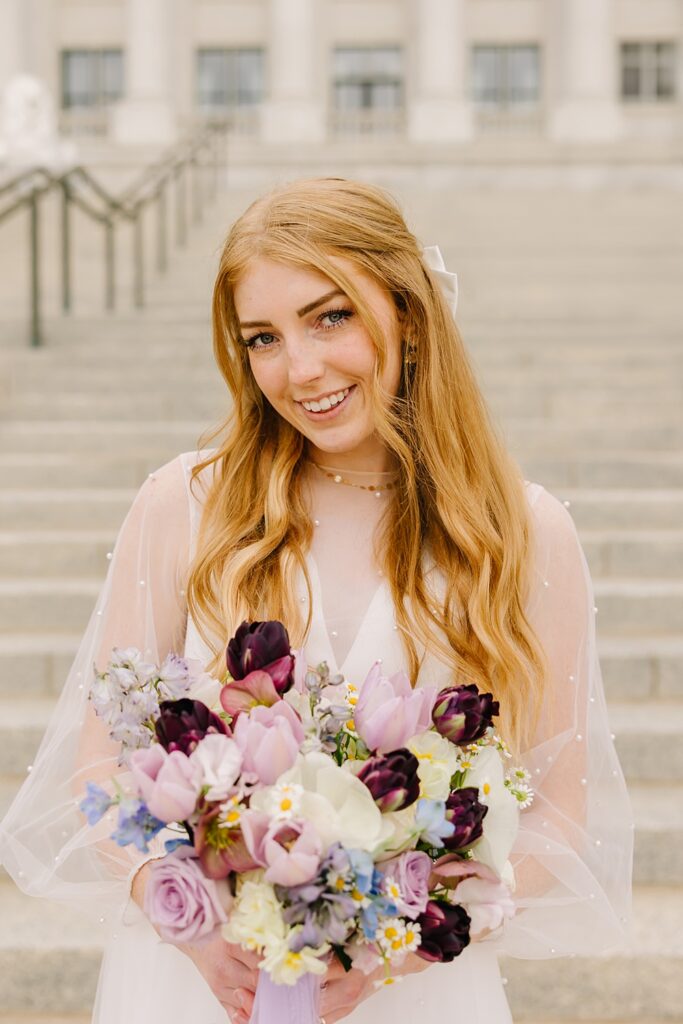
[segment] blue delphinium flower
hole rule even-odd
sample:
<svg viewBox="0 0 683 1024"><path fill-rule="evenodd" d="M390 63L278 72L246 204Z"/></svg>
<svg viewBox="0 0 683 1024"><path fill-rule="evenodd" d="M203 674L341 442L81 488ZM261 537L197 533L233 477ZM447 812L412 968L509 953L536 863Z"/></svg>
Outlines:
<svg viewBox="0 0 683 1024"><path fill-rule="evenodd" d="M438 801L426 799L420 799L417 804L415 827L420 830L422 840L433 847L440 847L444 845L443 840L450 837L454 831L454 825L445 819L446 807L445 801Z"/></svg>
<svg viewBox="0 0 683 1024"><path fill-rule="evenodd" d="M355 878L355 887L361 894L365 895L369 894L372 890L375 869L372 857L368 852L358 849L349 849L347 851L352 871L354 872Z"/></svg>
<svg viewBox="0 0 683 1024"><path fill-rule="evenodd" d="M122 847L133 843L139 851L145 853L149 852L148 840L154 837L159 831L165 827L164 823L152 815L143 801L135 798L124 798L119 805L119 816L118 827L111 837Z"/></svg>
<svg viewBox="0 0 683 1024"><path fill-rule="evenodd" d="M80 804L79 808L85 815L90 826L97 824L112 805L113 801L107 792L102 788L92 782L88 782L86 786L86 796Z"/></svg>

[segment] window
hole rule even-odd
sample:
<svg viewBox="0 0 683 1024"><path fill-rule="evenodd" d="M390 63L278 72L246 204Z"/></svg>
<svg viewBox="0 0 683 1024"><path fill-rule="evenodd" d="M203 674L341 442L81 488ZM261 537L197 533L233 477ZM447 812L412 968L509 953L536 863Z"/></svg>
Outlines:
<svg viewBox="0 0 683 1024"><path fill-rule="evenodd" d="M112 50L62 50L62 106L65 110L81 108L102 108L123 97L123 55L120 49Z"/></svg>
<svg viewBox="0 0 683 1024"><path fill-rule="evenodd" d="M203 110L214 110L222 108L241 108L254 107L262 102L264 91L264 55L262 49L200 49L197 53L197 92L198 106Z"/></svg>
<svg viewBox="0 0 683 1024"><path fill-rule="evenodd" d="M334 107L339 112L364 111L399 111L403 105L403 85L402 54L399 48L391 47L381 48L377 47L353 48L340 47L334 51Z"/></svg>
<svg viewBox="0 0 683 1024"><path fill-rule="evenodd" d="M676 98L676 49L674 44L669 42L637 43L621 43L621 96L626 101L663 101Z"/></svg>
<svg viewBox="0 0 683 1024"><path fill-rule="evenodd" d="M475 103L484 108L503 110L534 107L538 104L540 95L540 70L539 49L537 45L510 46L498 45L477 45L472 50L472 94Z"/></svg>

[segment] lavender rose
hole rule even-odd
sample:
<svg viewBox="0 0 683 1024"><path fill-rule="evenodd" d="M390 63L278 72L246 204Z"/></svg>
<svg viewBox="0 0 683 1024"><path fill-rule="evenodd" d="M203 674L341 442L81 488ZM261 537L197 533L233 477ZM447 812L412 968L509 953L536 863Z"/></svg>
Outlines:
<svg viewBox="0 0 683 1024"><path fill-rule="evenodd" d="M184 698L180 700L160 702L160 713L155 725L157 737L162 746L169 752L179 750L183 753L189 755L205 735L215 733L228 734L228 728L225 722L200 701Z"/></svg>
<svg viewBox="0 0 683 1024"><path fill-rule="evenodd" d="M384 865L386 877L394 880L401 891L401 898L395 901L400 913L414 920L421 913L425 911L429 896L429 883L432 866L432 860L425 852L410 850Z"/></svg>
<svg viewBox="0 0 683 1024"><path fill-rule="evenodd" d="M430 900L425 910L418 918L421 929L421 943L417 950L417 954L426 960L434 962L450 962L463 951L470 941L470 919L463 907L451 904L443 900Z"/></svg>
<svg viewBox="0 0 683 1024"><path fill-rule="evenodd" d="M219 925L226 923L231 898L227 883L214 881L205 877L191 849L182 845L164 858L151 863L151 869L144 896L144 910L165 941L177 944L193 942L206 937Z"/></svg>
<svg viewBox="0 0 683 1024"><path fill-rule="evenodd" d="M264 672L270 676L277 692L281 695L288 691L293 685L295 660L291 652L288 633L283 624L276 620L261 622L242 622L235 635L229 642L226 653L226 659L228 671L234 680L240 680L257 670Z"/></svg>
<svg viewBox="0 0 683 1024"><path fill-rule="evenodd" d="M451 851L464 849L480 838L483 833L483 821L489 809L487 805L480 803L478 799L479 791L477 787L465 787L461 789L452 791L447 798L445 817L447 821L454 825L454 831L452 835L444 839L444 846Z"/></svg>
<svg viewBox="0 0 683 1024"><path fill-rule="evenodd" d="M432 712L432 720L438 732L447 739L456 744L469 744L481 738L492 724L492 717L499 715L499 702L494 701L491 693L480 694L476 685L471 684L445 688L438 693Z"/></svg>

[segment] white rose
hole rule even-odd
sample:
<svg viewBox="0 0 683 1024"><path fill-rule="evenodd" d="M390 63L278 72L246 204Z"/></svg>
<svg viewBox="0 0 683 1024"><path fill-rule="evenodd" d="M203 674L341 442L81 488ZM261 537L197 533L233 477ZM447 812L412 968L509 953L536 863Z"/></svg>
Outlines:
<svg viewBox="0 0 683 1024"><path fill-rule="evenodd" d="M201 785L210 787L205 795L209 801L225 800L239 775L242 763L242 755L235 741L226 735L216 733L206 735L197 745L189 758L199 767L201 774Z"/></svg>
<svg viewBox="0 0 683 1024"><path fill-rule="evenodd" d="M481 750L467 774L464 785L477 787L479 791L479 801L488 805L489 810L483 822L483 836L471 847L475 859L488 866L501 878L519 829L519 809L515 798L504 784L505 779L504 768L500 755L496 749L489 747Z"/></svg>
<svg viewBox="0 0 683 1024"><path fill-rule="evenodd" d="M450 781L458 766L458 750L454 744L433 731L427 731L417 735L407 742L407 748L419 759L418 774L420 781L420 795L425 798L435 800L446 800L450 792Z"/></svg>
<svg viewBox="0 0 683 1024"><path fill-rule="evenodd" d="M326 754L314 750L298 757L295 765L280 776L277 784L294 783L303 789L298 817L314 825L325 848L339 841L349 848L355 848L372 852L378 844L390 834L390 828L384 824L383 817L366 786L351 773L342 769ZM265 787L252 794L250 807L266 813L271 805L271 787Z"/></svg>

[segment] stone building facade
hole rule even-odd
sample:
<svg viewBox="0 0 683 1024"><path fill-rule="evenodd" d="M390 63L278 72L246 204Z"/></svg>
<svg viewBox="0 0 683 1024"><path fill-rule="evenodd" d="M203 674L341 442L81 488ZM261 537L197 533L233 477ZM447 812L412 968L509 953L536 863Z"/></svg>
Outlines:
<svg viewBox="0 0 683 1024"><path fill-rule="evenodd" d="M44 80L56 99L63 132L119 145L170 142L190 125L207 116L227 120L240 146L311 147L361 141L378 153L476 145L482 139L534 145L548 152L564 145L594 144L617 148L635 144L675 159L683 150L683 0L2 0L0 7L0 88L15 73L25 71Z"/></svg>

